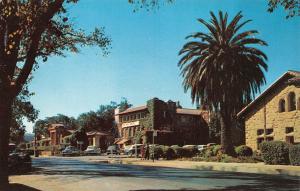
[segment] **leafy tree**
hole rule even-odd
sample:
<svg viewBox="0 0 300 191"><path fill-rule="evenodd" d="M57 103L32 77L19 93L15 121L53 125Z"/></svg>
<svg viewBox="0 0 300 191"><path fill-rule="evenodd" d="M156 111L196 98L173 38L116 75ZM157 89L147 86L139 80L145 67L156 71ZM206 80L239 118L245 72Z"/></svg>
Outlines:
<svg viewBox="0 0 300 191"><path fill-rule="evenodd" d="M80 114L77 119L78 124L79 126L84 128L88 131L95 130L105 131L110 132L115 131L114 126L114 110L118 107L121 109L126 109L132 106L128 101L126 98L122 98L121 102L118 104L115 102L111 102L110 104L106 105L100 105L98 110L96 111L92 111L85 113Z"/></svg>
<svg viewBox="0 0 300 191"><path fill-rule="evenodd" d="M28 91L27 87L25 87L17 98L13 101L12 110L12 114L10 130L10 134L9 138L11 142L18 144L23 141L25 132L25 126L23 123L24 118L25 120L26 118L28 122L34 122L38 116L38 112L33 106L29 100L30 98L33 94Z"/></svg>
<svg viewBox="0 0 300 191"><path fill-rule="evenodd" d="M0 135L0 189L5 189L8 185L8 171L7 167L8 153L8 144L12 115L12 106L15 98L19 95L33 70L37 68L38 64L41 60L46 61L48 57L53 55L64 56L68 51L77 53L79 50L79 46L97 46L101 48L106 55L110 41L104 34L103 29L96 28L91 34L86 34L83 30L76 27L68 19L68 13L65 5L72 3L76 3L78 0L44 0L40 1L32 0L15 0L13 1L0 1Z"/></svg>
<svg viewBox="0 0 300 191"><path fill-rule="evenodd" d="M50 124L59 123L63 124L69 129L77 129L79 126L76 119L73 117L69 117L65 115L61 114L57 114L56 116L46 117L45 119L41 120L37 120L34 126L34 130L36 134L42 136L49 137L49 133L48 129Z"/></svg>
<svg viewBox="0 0 300 191"><path fill-rule="evenodd" d="M268 11L272 13L278 6L282 6L288 13L286 17L286 18L290 18L296 16L300 16L300 1L298 0L269 0L268 3Z"/></svg>
<svg viewBox="0 0 300 191"><path fill-rule="evenodd" d="M208 29L209 33L198 32L187 37L188 38L193 38L193 40L185 44L179 53L182 57L178 64L181 70L181 73L184 79L183 83L185 91L190 90L193 103L194 102L207 104L214 112L218 112L220 116L221 130L221 143L223 152L227 154L234 154L231 137L231 128L237 113L240 109L241 105L248 103L260 89L261 85L265 84L265 79L263 71L268 69L266 63L267 57L262 51L257 48L260 45L265 46L268 44L264 41L254 37L259 33L255 30L251 30L238 33L241 28L251 20L240 23L242 16L241 11L233 18L231 22L228 22L228 13L223 14L220 10L218 18L210 11L211 19L209 23L201 19L197 20Z"/></svg>
<svg viewBox="0 0 300 191"><path fill-rule="evenodd" d="M78 142L83 142L83 145L81 145L81 150L83 151L84 149L85 151L88 146L88 139L85 128L81 128L79 129L72 134L71 139L70 141L71 145L76 147L78 146Z"/></svg>

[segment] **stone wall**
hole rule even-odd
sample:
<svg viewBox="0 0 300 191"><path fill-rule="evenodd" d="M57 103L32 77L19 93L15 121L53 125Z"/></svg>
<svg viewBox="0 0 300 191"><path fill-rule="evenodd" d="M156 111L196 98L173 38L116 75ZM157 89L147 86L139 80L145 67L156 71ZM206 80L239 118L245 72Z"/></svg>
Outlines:
<svg viewBox="0 0 300 191"><path fill-rule="evenodd" d="M300 108L299 104L300 98L300 88L293 85L287 86L289 85L284 84L271 91L272 93L267 96L259 103L258 102L253 110L246 116L245 121L245 130L246 144L255 150L258 150L258 145L257 140L262 141L275 140L286 141L287 136L294 136L294 142L300 142ZM293 91L296 95L296 102L297 108L293 111L288 111L288 94ZM285 112L279 112L279 103L280 99L285 99ZM294 127L294 132L290 133L286 133L286 127ZM258 135L258 129L263 129L264 133ZM270 131L269 132L268 136L266 131ZM273 129L273 132L270 130Z"/></svg>

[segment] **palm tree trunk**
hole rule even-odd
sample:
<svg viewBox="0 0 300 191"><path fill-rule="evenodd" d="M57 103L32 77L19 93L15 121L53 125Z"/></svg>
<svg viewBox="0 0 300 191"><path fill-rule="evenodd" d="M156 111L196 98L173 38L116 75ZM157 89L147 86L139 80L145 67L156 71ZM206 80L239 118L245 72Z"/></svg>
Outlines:
<svg viewBox="0 0 300 191"><path fill-rule="evenodd" d="M222 152L231 156L234 156L235 153L234 152L232 141L231 132L231 115L230 115L225 112L220 112L220 116L221 132L221 140Z"/></svg>
<svg viewBox="0 0 300 191"><path fill-rule="evenodd" d="M7 99L8 97L1 94L0 97L0 190L4 190L7 189L9 181L8 180L8 153L9 137L10 125L11 121L12 103L11 99Z"/></svg>

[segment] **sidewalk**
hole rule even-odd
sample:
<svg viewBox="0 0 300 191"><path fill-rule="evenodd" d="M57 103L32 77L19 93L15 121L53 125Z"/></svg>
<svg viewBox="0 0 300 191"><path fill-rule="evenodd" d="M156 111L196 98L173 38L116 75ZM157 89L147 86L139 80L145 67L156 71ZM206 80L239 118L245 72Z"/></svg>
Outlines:
<svg viewBox="0 0 300 191"><path fill-rule="evenodd" d="M161 160L152 162L152 160L148 161L132 158L123 158L121 159L111 160L110 163L118 163L135 165L152 166L160 167L183 168L187 169L210 170L218 171L237 172L251 173L266 174L280 174L294 176L300 176L300 166L278 165L266 165L263 163L232 163L210 162L205 162L185 161L173 160L169 161Z"/></svg>

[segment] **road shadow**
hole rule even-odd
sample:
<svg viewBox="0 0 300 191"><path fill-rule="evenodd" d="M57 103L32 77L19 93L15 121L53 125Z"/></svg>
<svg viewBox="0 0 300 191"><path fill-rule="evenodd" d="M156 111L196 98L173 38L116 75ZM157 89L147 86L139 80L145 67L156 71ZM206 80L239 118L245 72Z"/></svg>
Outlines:
<svg viewBox="0 0 300 191"><path fill-rule="evenodd" d="M41 190L27 186L22 184L12 183L13 184L9 184L9 188L8 188L5 190L2 191L41 191Z"/></svg>
<svg viewBox="0 0 300 191"><path fill-rule="evenodd" d="M160 167L150 167L119 164L110 164L88 163L77 161L50 161L40 160L38 164L35 166L34 171L30 174L40 174L48 176L48 178L57 178L51 175L64 175L68 177L75 177L88 179L91 178L95 178L100 179L104 177L116 177L139 178L143 178L145 182L148 179L155 179L177 181L191 181L198 182L196 181L211 182L212 180L220 186L212 190L219 191L229 191L233 190L242 191L247 190L251 191L266 190L278 190L299 191L300 183L300 178L291 176L281 175L272 175L260 174L246 173L228 172L184 169ZM239 182L237 186L228 186L233 182ZM225 188L220 182L228 183L229 182ZM151 190L137 190L135 191L151 191ZM174 191L176 190L161 190L164 191ZM188 189L185 189L186 191L192 191ZM184 190L184 189L180 189L175 191ZM152 191L160 191L155 189Z"/></svg>

